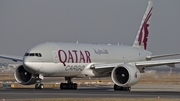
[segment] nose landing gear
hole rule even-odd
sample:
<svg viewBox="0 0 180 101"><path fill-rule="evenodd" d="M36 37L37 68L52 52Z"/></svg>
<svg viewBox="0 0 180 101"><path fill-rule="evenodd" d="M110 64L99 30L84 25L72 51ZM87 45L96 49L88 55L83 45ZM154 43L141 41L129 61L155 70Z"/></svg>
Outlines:
<svg viewBox="0 0 180 101"><path fill-rule="evenodd" d="M44 87L44 85L40 83L36 83L38 84L35 84L35 89L43 89Z"/></svg>
<svg viewBox="0 0 180 101"><path fill-rule="evenodd" d="M42 79L43 81L43 76L41 75L36 76L37 80L36 79L35 89L43 89L44 87L44 86L41 82Z"/></svg>

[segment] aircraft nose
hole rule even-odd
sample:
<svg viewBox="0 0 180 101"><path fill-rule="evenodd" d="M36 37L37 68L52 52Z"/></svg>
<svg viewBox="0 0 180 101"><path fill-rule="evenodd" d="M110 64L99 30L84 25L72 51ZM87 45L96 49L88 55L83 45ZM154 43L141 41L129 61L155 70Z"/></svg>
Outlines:
<svg viewBox="0 0 180 101"><path fill-rule="evenodd" d="M26 70L31 73L33 74L37 74L40 68L41 67L36 64L32 62L25 61L24 60L23 65L25 69Z"/></svg>

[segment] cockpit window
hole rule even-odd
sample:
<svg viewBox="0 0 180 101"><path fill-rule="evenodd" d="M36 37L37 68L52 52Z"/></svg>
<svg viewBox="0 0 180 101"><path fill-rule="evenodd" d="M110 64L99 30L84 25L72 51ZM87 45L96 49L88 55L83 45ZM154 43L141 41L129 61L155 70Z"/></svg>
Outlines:
<svg viewBox="0 0 180 101"><path fill-rule="evenodd" d="M42 57L41 53L25 53L24 57L25 56L31 56Z"/></svg>
<svg viewBox="0 0 180 101"><path fill-rule="evenodd" d="M34 53L36 54L34 55L38 57L40 55L38 53Z"/></svg>
<svg viewBox="0 0 180 101"><path fill-rule="evenodd" d="M28 56L29 54L30 53L25 53L25 56Z"/></svg>
<svg viewBox="0 0 180 101"><path fill-rule="evenodd" d="M43 56L39 53L35 53L35 56L40 57L41 57Z"/></svg>
<svg viewBox="0 0 180 101"><path fill-rule="evenodd" d="M34 56L34 53L30 53L29 56Z"/></svg>
<svg viewBox="0 0 180 101"><path fill-rule="evenodd" d="M42 56L39 52L39 57L43 57Z"/></svg>

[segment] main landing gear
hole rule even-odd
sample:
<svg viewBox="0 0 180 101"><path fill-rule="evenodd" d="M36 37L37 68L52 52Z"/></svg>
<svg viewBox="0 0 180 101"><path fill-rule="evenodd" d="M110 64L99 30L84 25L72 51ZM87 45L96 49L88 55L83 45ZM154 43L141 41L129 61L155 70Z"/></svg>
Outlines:
<svg viewBox="0 0 180 101"><path fill-rule="evenodd" d="M131 89L131 87L122 87L115 84L114 85L114 91L130 91Z"/></svg>
<svg viewBox="0 0 180 101"><path fill-rule="evenodd" d="M77 89L77 83L74 83L70 80L72 80L72 77L65 77L65 81L66 79L67 83L61 83L60 85L60 89L64 89L75 90Z"/></svg>
<svg viewBox="0 0 180 101"><path fill-rule="evenodd" d="M43 78L43 76L39 75L35 77L37 77L37 78L35 86L35 89L43 89L44 87L44 86L41 82L41 81Z"/></svg>

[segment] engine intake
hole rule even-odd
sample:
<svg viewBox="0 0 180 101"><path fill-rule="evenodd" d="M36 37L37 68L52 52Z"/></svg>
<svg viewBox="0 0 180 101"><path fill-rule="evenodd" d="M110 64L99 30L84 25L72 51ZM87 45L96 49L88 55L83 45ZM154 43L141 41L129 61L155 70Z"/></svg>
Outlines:
<svg viewBox="0 0 180 101"><path fill-rule="evenodd" d="M140 78L140 73L138 69L134 66L127 64L122 64L124 65L120 65L116 67L112 70L111 76L112 80L116 85L121 86L125 86L123 87L130 86L131 86L139 82Z"/></svg>
<svg viewBox="0 0 180 101"><path fill-rule="evenodd" d="M17 67L14 73L14 76L17 82L24 85L28 85L35 84L37 79L30 73L24 69L23 65L21 65Z"/></svg>

